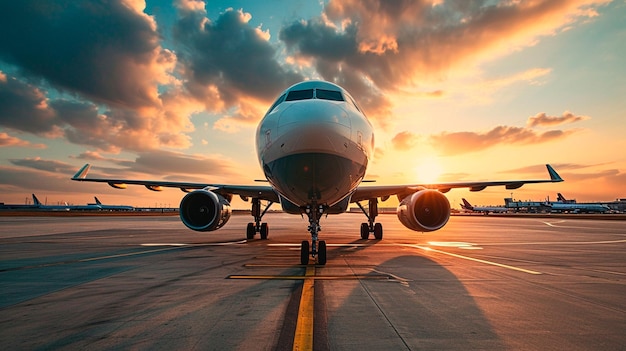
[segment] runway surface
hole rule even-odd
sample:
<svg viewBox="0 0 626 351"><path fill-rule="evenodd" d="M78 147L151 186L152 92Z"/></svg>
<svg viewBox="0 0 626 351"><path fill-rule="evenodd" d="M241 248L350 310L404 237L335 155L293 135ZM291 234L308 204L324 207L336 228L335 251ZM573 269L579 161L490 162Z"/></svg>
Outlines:
<svg viewBox="0 0 626 351"><path fill-rule="evenodd" d="M443 230L423 235L404 228L393 214L378 216L385 229L383 241L360 240L359 226L365 217L356 213L323 218L321 237L328 242L328 263L324 266L299 266L299 241L308 239L307 222L296 215L268 214L263 218L270 225L270 240L244 241L248 216L234 216L223 230L198 234L185 228L177 217L47 218L0 217L0 340L5 350L42 349L259 350L459 350L626 350L626 224L622 221L515 218L491 218L483 216L454 216Z"/></svg>

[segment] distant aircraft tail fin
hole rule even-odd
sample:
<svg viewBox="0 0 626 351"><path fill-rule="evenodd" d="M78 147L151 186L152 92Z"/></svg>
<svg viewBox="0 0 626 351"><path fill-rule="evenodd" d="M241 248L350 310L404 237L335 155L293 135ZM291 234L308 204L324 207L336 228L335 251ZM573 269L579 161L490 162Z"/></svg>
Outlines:
<svg viewBox="0 0 626 351"><path fill-rule="evenodd" d="M102 204L100 200L95 196L94 197L94 198L96 202L97 205L101 205Z"/></svg>
<svg viewBox="0 0 626 351"><path fill-rule="evenodd" d="M32 194L33 201L34 205L41 206L39 205L43 205L42 204L39 200L35 195L36 194Z"/></svg>
<svg viewBox="0 0 626 351"><path fill-rule="evenodd" d="M464 204L464 206L463 207L467 209L471 209L474 207L464 198L462 198L462 200Z"/></svg>
<svg viewBox="0 0 626 351"><path fill-rule="evenodd" d="M566 202L567 201L561 193L557 193L557 201L564 202Z"/></svg>

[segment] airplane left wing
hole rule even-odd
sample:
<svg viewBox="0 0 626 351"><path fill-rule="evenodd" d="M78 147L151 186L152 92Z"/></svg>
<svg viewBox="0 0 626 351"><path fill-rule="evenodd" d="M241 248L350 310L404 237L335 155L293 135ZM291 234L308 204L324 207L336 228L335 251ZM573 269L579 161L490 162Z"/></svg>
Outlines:
<svg viewBox="0 0 626 351"><path fill-rule="evenodd" d="M563 180L555 170L548 163L546 167L549 173L550 179L534 180L516 180L494 181L464 182L460 182L429 184L400 185L378 186L362 186L358 187L351 198L351 202L356 202L378 198L385 200L391 196L397 195L400 200L409 195L418 191L428 189L437 190L443 194L454 188L469 188L470 191L480 191L491 186L505 186L506 189L515 189L519 188L525 184L540 183L547 183L562 182Z"/></svg>
<svg viewBox="0 0 626 351"><path fill-rule="evenodd" d="M162 181L121 179L107 178L87 178L87 174L91 166L90 164L86 164L70 179L76 181L106 183L112 187L120 189L124 189L129 185L143 185L148 189L154 191L161 191L163 187L172 188L177 188L185 192L192 190L209 188L207 190L223 195L238 195L244 198L256 198L277 203L279 199L278 195L271 186L236 185L201 183Z"/></svg>

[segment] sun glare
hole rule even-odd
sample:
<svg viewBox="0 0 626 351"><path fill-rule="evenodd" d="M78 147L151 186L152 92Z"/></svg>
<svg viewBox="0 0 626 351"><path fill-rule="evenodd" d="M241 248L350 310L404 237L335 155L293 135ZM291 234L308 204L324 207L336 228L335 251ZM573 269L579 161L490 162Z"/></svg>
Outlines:
<svg viewBox="0 0 626 351"><path fill-rule="evenodd" d="M420 161L414 169L415 171L416 180L423 183L433 183L437 182L442 174L443 170L441 166L437 160L433 158L431 158Z"/></svg>

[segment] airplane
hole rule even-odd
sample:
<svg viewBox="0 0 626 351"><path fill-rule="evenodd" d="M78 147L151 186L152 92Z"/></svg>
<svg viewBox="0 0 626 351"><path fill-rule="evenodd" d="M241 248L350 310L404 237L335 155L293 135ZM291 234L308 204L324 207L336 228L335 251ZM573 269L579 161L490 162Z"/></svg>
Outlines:
<svg viewBox="0 0 626 351"><path fill-rule="evenodd" d="M599 203L578 203L574 200L567 200L561 193L557 193L557 202L546 202L546 206L550 208L552 212L562 212L585 213L603 213L611 211L611 210L607 205Z"/></svg>
<svg viewBox="0 0 626 351"><path fill-rule="evenodd" d="M465 198L462 198L463 204L461 204L462 209L470 211L479 212L484 212L485 214L498 212L506 212L509 210L505 207L495 206L485 206L487 207L475 206L471 205Z"/></svg>
<svg viewBox="0 0 626 351"><path fill-rule="evenodd" d="M33 203L36 209L45 210L61 211L80 210L101 210L100 206L96 204L78 205L68 205L66 202L65 205L45 205L32 193Z"/></svg>
<svg viewBox="0 0 626 351"><path fill-rule="evenodd" d="M22 210L37 209L40 207L39 206L32 204L10 204L0 203L0 209L3 210Z"/></svg>
<svg viewBox="0 0 626 351"><path fill-rule="evenodd" d="M302 240L300 251L300 264L308 265L310 257L320 265L325 265L327 260L326 242L319 239L320 221L324 215L346 213L350 203L356 203L367 219L360 227L361 239L368 239L371 233L377 241L383 238L383 226L375 221L378 214L378 199L384 201L395 195L400 201L397 211L398 220L408 228L415 231L428 232L440 229L447 223L450 216L450 204L444 193L454 188L467 188L471 191L479 191L490 186L504 186L508 189L516 189L525 184L534 183L559 182L564 181L550 165L546 165L550 178L539 180L515 180L396 185L361 185L374 149L374 129L361 108L347 91L338 85L326 81L308 80L293 85L280 94L257 126L255 142L258 160L269 185L239 185L86 177L91 165L86 163L71 179L77 181L108 183L113 188L123 189L130 185L144 185L148 190L159 191L165 187L178 188L187 193L181 200L179 214L183 224L194 231L214 231L224 226L231 216L231 201L234 194L246 201L251 200L251 212L254 222L247 223L246 238L251 240L258 232L261 239L268 239L269 226L261 220L272 204L279 203L285 213L307 216L310 240ZM261 205L261 200L266 202L265 209ZM367 202L367 209L360 203Z"/></svg>
<svg viewBox="0 0 626 351"><path fill-rule="evenodd" d="M573 200L569 200L564 197L561 193L557 193L557 202L568 203L574 203L577 201Z"/></svg>
<svg viewBox="0 0 626 351"><path fill-rule="evenodd" d="M87 204L90 205L94 205L100 207L98 208L102 210L115 211L133 211L135 208L133 206L121 205L106 205L101 202L96 196L94 196L95 202L96 200L95 204Z"/></svg>

